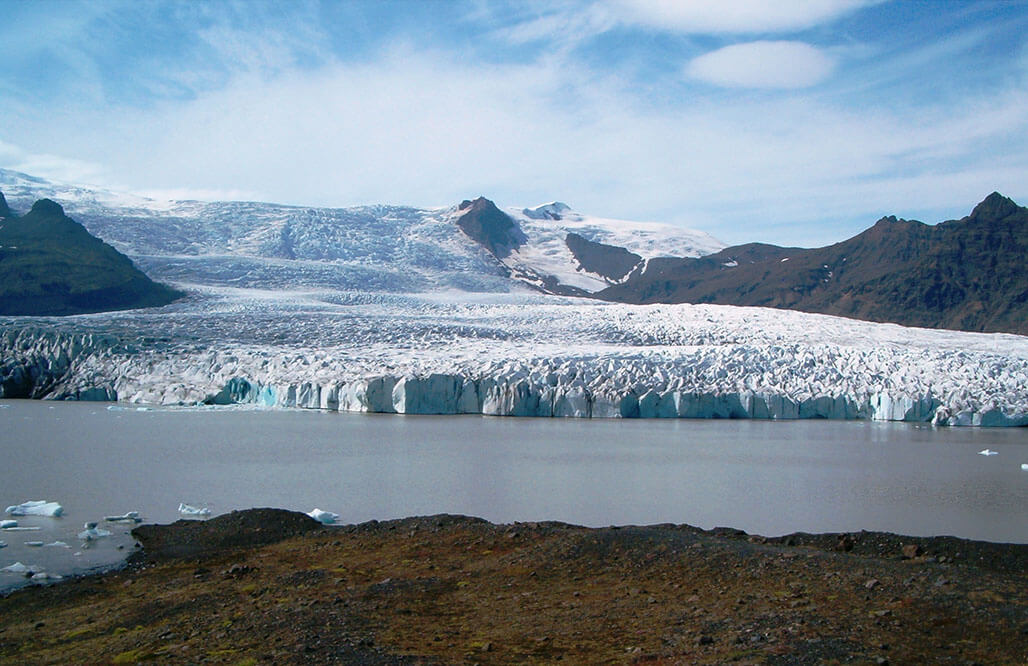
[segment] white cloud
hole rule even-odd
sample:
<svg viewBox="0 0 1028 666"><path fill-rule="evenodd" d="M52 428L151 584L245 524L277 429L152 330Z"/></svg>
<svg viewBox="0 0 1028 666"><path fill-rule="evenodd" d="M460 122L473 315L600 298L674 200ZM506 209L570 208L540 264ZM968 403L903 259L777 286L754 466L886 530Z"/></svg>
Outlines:
<svg viewBox="0 0 1028 666"><path fill-rule="evenodd" d="M77 183L92 183L100 180L104 171L99 164L82 160L44 153L33 154L17 146L0 140L0 167L47 179Z"/></svg>
<svg viewBox="0 0 1028 666"><path fill-rule="evenodd" d="M619 0L616 6L618 14L623 21L659 29L698 34L764 33L798 31L828 22L862 7L877 3L882 0L777 0L769 1L747 0Z"/></svg>
<svg viewBox="0 0 1028 666"><path fill-rule="evenodd" d="M817 48L801 42L787 41L759 41L732 45L702 55L692 60L686 67L687 74L693 78L724 87L795 89L810 87L823 81L831 72L834 66L833 60Z"/></svg>
<svg viewBox="0 0 1028 666"><path fill-rule="evenodd" d="M294 204L339 206L369 203L448 205L482 194L502 205L528 205L552 199L566 200L580 210L612 217L665 220L700 226L732 243L755 239L798 244L828 243L845 237L830 223L859 216L862 227L884 213L910 214L912 201L964 210L995 188L1012 197L1025 196L1023 177L1028 167L1028 93L998 90L961 106L910 110L873 106L850 110L799 90L787 96L683 97L676 105L655 105L637 96L636 83L555 58L524 65L488 65L437 52L398 49L374 61L263 76L258 71L240 74L222 90L201 93L193 100L165 100L155 107L82 113L74 125L45 125L46 136L65 153L83 158L56 164L82 173L64 179L90 182L88 159L104 162L112 182L159 196L255 198ZM24 154L13 155L0 143L0 164L17 162L23 171L57 178L55 172L34 170Z"/></svg>

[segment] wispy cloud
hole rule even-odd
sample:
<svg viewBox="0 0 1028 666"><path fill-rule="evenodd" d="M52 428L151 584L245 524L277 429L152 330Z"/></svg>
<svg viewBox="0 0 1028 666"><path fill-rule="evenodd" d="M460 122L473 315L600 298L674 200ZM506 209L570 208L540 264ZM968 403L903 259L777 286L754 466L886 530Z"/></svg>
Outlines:
<svg viewBox="0 0 1028 666"><path fill-rule="evenodd" d="M774 33L798 31L836 19L857 9L876 3L881 0L775 0L771 2L756 2L749 0L620 0L614 4L618 17L624 22L645 25L652 28L698 34Z"/></svg>
<svg viewBox="0 0 1028 666"><path fill-rule="evenodd" d="M961 211L992 190L1023 197L1028 163L1028 97L1023 60L999 61L988 80L976 75L947 85L975 84L964 98L896 94L896 77L945 83L968 52L980 53L1003 22L975 24L911 45L886 37L865 44L848 38L835 43L825 26L859 11L860 2L702 3L625 2L471 4L456 27L432 24L434 11L451 11L451 4L389 3L306 5L281 17L276 4L229 5L145 3L151 13L121 26L120 37L162 18L189 26L161 33L162 53L102 80L110 102L99 106L55 94L48 105L0 104L0 165L54 178L130 189L159 196L258 198L294 204L345 205L382 202L445 206L481 193L510 206L561 198L585 211L615 217L662 220L702 227L728 241L763 240L804 245L839 240L886 212L912 216L929 209ZM117 98L118 85L144 92ZM422 12L399 20L387 10ZM168 18L151 8L175 8ZM381 7L386 17L361 14Z"/></svg>
<svg viewBox="0 0 1028 666"><path fill-rule="evenodd" d="M104 169L100 164L82 160L44 153L33 154L15 145L0 140L0 167L54 180L78 183L93 183L103 180Z"/></svg>
<svg viewBox="0 0 1028 666"><path fill-rule="evenodd" d="M806 43L791 41L758 41L728 46L702 55L692 60L685 69L690 77L717 85L728 87L771 88L793 89L810 87L824 80L834 68L834 61L820 50Z"/></svg>

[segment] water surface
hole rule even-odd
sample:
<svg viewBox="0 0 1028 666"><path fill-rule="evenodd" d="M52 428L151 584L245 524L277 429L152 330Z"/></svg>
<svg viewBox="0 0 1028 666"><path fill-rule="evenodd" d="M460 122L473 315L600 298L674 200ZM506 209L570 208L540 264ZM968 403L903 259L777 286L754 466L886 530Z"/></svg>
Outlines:
<svg viewBox="0 0 1028 666"><path fill-rule="evenodd" d="M883 423L823 421L523 419L470 416L405 416L246 409L147 409L88 403L0 401L0 505L35 499L59 500L66 508L65 517L22 519L22 524L41 526L40 532L1 532L0 564L45 562L50 571L71 571L118 560L132 544L125 527L110 527L116 536L84 550L75 536L83 522L138 509L149 522L173 522L180 502L209 506L216 514L260 505L308 511L315 507L340 513L345 523L447 512L474 515L496 522L558 520L585 525L687 523L703 527L730 526L770 536L792 532L882 530L917 535L947 534L994 541L1028 542L1028 473L1019 468L1028 458L1028 429L935 428ZM66 540L71 549L27 548L24 540ZM1000 452L993 457L976 454L985 447ZM0 586L10 583L11 574L2 574Z"/></svg>

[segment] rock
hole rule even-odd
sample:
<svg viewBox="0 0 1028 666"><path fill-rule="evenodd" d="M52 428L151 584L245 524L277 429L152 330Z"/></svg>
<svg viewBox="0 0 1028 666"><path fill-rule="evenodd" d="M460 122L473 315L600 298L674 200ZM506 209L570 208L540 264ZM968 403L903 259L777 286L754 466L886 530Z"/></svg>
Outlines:
<svg viewBox="0 0 1028 666"><path fill-rule="evenodd" d="M906 544L902 546L902 554L905 559L912 559L918 557L924 552L920 545L916 544Z"/></svg>

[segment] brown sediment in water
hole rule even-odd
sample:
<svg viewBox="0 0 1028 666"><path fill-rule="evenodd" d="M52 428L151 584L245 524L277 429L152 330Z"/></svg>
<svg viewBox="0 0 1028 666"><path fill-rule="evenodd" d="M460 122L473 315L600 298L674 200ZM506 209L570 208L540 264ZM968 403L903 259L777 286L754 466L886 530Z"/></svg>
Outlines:
<svg viewBox="0 0 1028 666"><path fill-rule="evenodd" d="M7 663L103 663L153 660L162 663L298 663L398 664L409 663L785 663L1024 663L1028 658L1028 545L994 544L950 538L917 538L870 532L765 538L727 529L703 530L687 526L585 528L556 523L492 524L476 518L445 515L324 528L300 513L256 508L208 520L136 528L144 550L126 569L18 591L0 600L0 661Z"/></svg>

